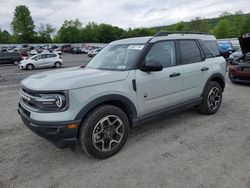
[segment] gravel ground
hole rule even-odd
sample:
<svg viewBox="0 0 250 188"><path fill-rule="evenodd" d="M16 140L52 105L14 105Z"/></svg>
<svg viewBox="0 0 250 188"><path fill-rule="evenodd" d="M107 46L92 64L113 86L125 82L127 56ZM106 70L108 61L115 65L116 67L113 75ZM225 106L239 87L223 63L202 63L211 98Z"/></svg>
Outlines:
<svg viewBox="0 0 250 188"><path fill-rule="evenodd" d="M5 81L0 83L0 117L1 121L0 130L0 187L40 187L50 188L61 187L103 187L107 188L126 187L141 187L194 188L250 188L250 125L249 121L250 109L250 87L246 85L240 85L232 84L228 79L223 98L223 102L220 109L215 115L209 116L202 115L193 110L189 110L154 121L135 129L131 130L128 141L125 146L117 155L105 160L90 159L78 149L74 151L67 149L62 150L55 148L52 144L36 135L24 126L16 112L19 95L18 95L19 80L31 74L45 70L21 71L12 66L0 67L0 72L4 77ZM64 56L65 67L75 65L85 64L90 60L84 55L75 56L69 55Z"/></svg>

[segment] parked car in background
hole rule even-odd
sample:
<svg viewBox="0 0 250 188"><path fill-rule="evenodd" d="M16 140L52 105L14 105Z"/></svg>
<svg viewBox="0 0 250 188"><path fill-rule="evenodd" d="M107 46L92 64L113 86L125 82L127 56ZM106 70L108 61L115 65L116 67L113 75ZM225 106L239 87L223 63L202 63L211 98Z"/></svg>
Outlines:
<svg viewBox="0 0 250 188"><path fill-rule="evenodd" d="M103 48L99 48L95 49L89 52L88 55L89 57L93 57L99 53Z"/></svg>
<svg viewBox="0 0 250 188"><path fill-rule="evenodd" d="M72 51L72 46L70 45L64 45L61 47L61 51L64 53L71 53Z"/></svg>
<svg viewBox="0 0 250 188"><path fill-rule="evenodd" d="M38 54L37 50L34 49L30 51L30 55L33 56Z"/></svg>
<svg viewBox="0 0 250 188"><path fill-rule="evenodd" d="M73 47L72 52L72 54L83 54L83 49L79 47Z"/></svg>
<svg viewBox="0 0 250 188"><path fill-rule="evenodd" d="M243 55L234 61L233 65L229 66L229 71L228 75L231 81L234 82L239 82L250 83L250 34L247 34L240 37L239 40L242 52Z"/></svg>
<svg viewBox="0 0 250 188"><path fill-rule="evenodd" d="M244 55L242 53L241 51L237 51L235 52L234 52L228 57L227 62L231 64L235 63L233 62L235 61Z"/></svg>
<svg viewBox="0 0 250 188"><path fill-rule="evenodd" d="M28 54L27 50L20 49L22 50L20 52L22 59L27 59L29 55Z"/></svg>
<svg viewBox="0 0 250 188"><path fill-rule="evenodd" d="M27 59L21 61L18 65L19 68L22 69L26 69L31 70L35 68L45 68L52 67L59 68L63 65L63 61L61 57L61 56L58 55L54 53L43 53L31 57Z"/></svg>
<svg viewBox="0 0 250 188"><path fill-rule="evenodd" d="M229 41L219 41L218 43L221 55L227 60L228 58L235 50L231 42Z"/></svg>
<svg viewBox="0 0 250 188"><path fill-rule="evenodd" d="M21 55L18 53L10 52L12 53L6 52L0 52L0 64L10 64L17 65L22 59Z"/></svg>
<svg viewBox="0 0 250 188"><path fill-rule="evenodd" d="M8 48L7 46L1 46L0 51L5 52L7 52Z"/></svg>

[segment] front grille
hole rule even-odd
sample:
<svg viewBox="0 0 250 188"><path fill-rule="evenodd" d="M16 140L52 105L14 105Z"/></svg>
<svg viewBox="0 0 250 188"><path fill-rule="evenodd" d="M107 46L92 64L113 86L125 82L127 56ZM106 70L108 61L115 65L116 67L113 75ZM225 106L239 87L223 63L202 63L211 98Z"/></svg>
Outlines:
<svg viewBox="0 0 250 188"><path fill-rule="evenodd" d="M19 104L19 107L23 112L26 116L30 117L30 112L28 111Z"/></svg>
<svg viewBox="0 0 250 188"><path fill-rule="evenodd" d="M35 99L37 96L37 94L36 93L26 89L22 88L20 91L21 98L23 102L29 106L34 107L32 108L36 107L36 103Z"/></svg>

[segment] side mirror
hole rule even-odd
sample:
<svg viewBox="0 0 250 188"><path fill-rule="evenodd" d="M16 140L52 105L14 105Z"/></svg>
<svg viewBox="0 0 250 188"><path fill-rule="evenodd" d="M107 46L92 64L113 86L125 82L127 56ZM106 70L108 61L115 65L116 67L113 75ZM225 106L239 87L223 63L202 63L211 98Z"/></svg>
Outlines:
<svg viewBox="0 0 250 188"><path fill-rule="evenodd" d="M162 64L160 62L151 60L149 61L145 61L144 65L140 68L141 71L148 72L152 72L161 71L163 68Z"/></svg>

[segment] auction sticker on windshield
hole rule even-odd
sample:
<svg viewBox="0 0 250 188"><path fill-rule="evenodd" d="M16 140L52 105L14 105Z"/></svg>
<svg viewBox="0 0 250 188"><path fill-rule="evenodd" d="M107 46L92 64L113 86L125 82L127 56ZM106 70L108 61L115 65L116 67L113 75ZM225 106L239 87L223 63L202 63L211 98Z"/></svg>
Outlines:
<svg viewBox="0 0 250 188"><path fill-rule="evenodd" d="M141 50L143 49L144 45L129 45L127 49Z"/></svg>

